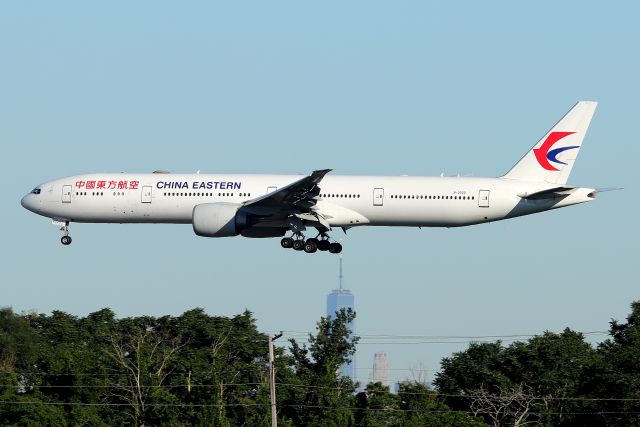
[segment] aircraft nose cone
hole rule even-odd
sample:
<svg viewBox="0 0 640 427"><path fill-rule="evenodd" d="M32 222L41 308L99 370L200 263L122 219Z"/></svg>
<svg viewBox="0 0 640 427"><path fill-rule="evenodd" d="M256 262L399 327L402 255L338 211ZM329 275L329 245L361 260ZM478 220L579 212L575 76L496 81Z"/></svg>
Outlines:
<svg viewBox="0 0 640 427"><path fill-rule="evenodd" d="M33 200L32 195L33 194L26 194L21 200L21 205L26 209L32 211L35 209Z"/></svg>

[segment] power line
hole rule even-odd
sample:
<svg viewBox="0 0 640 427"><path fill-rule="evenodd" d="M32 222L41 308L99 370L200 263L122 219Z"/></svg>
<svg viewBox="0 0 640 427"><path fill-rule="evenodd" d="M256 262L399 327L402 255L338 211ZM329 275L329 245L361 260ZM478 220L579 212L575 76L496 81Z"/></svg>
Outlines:
<svg viewBox="0 0 640 427"><path fill-rule="evenodd" d="M355 334L362 339L368 339L372 338L379 339L490 339L513 338L531 338L544 336L544 333L538 333L534 334L530 333L521 333L517 334L496 334L474 335L411 335L389 334ZM572 332L586 336L597 335L608 335L610 331L580 331L570 330ZM310 334L312 335L316 332L294 331L283 331L285 336L307 336ZM558 332L546 331L560 336L563 332Z"/></svg>
<svg viewBox="0 0 640 427"><path fill-rule="evenodd" d="M533 400L562 401L610 401L633 402L640 402L640 398L632 398L582 397L569 397L565 396L559 397L547 396L545 397L532 397ZM435 390L429 390L420 392L400 391L394 394L401 395L419 395L474 399L479 397L500 399L500 396L492 396L468 394L443 393ZM111 385L37 385L26 387L30 389L32 388L45 389L50 388L54 389L93 388L122 388L123 384L113 384ZM352 391L353 387L325 386L275 382L279 387L283 387L313 389L320 389L336 391ZM140 387L145 389L156 388L163 389L186 388L187 384L166 384L162 385L144 385ZM222 385L226 387L261 386L266 386L266 382L245 382L243 383L223 383ZM195 384L191 383L191 388L219 388L221 384ZM15 385L0 385L0 387L13 388L23 388L23 386Z"/></svg>
<svg viewBox="0 0 640 427"><path fill-rule="evenodd" d="M355 334L359 341L356 345L412 345L435 344L452 344L493 343L497 341L506 342L512 342L522 340L528 340L533 338L544 337L544 334L514 334L492 335L404 335L382 334ZM309 335L313 336L312 333L299 332L289 333L285 332L288 338L296 340L300 344L307 344L310 342ZM609 335L608 331L571 331L586 337L604 336ZM561 333L552 332L557 335L561 335Z"/></svg>
<svg viewBox="0 0 640 427"><path fill-rule="evenodd" d="M472 416L477 415L489 415L493 412L484 411L439 410L423 409L408 409L388 407L380 408L374 408L350 406L341 406L337 407L322 405L290 404L285 404L280 406L283 408L314 409L361 411L368 412L383 412L388 413L392 412L407 413L425 413L440 414L455 413L464 414ZM19 405L69 406L98 407L127 407L132 405L128 403L110 403L106 402L98 403L66 402L19 401L0 400L0 404ZM262 404L258 403L254 404L242 403L208 404L199 404L187 403L183 404L169 403L146 403L145 407L169 407L192 408L202 408L207 407L211 408L226 407L244 407L251 408L259 407L268 408L270 405L266 403ZM575 411L571 412L563 411L552 411L548 412L529 412L529 416L562 415L617 415L640 414L640 411Z"/></svg>

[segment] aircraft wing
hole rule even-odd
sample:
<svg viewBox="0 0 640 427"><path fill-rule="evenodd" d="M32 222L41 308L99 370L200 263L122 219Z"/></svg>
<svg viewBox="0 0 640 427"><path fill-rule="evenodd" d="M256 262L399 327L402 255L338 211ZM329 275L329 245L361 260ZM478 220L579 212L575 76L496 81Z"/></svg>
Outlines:
<svg viewBox="0 0 640 427"><path fill-rule="evenodd" d="M243 204L241 209L246 212L258 215L274 215L279 214L284 216L307 213L311 212L317 201L316 198L320 191L318 184L331 169L315 170L309 175L303 178L265 195L248 201Z"/></svg>

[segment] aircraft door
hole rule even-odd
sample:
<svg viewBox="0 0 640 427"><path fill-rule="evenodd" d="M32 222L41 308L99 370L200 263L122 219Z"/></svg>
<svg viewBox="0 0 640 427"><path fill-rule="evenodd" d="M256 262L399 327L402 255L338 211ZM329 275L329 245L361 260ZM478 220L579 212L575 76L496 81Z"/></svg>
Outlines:
<svg viewBox="0 0 640 427"><path fill-rule="evenodd" d="M65 203L71 203L71 198L72 186L70 185L64 185L62 189L62 202Z"/></svg>
<svg viewBox="0 0 640 427"><path fill-rule="evenodd" d="M152 201L152 186L143 186L142 189L141 198L141 202L144 203L151 203Z"/></svg>
<svg viewBox="0 0 640 427"><path fill-rule="evenodd" d="M376 206L383 206L384 194L384 189L382 188L374 188L373 193L373 205Z"/></svg>
<svg viewBox="0 0 640 427"><path fill-rule="evenodd" d="M480 190L479 193L478 206L481 207L489 207L489 204L490 190Z"/></svg>

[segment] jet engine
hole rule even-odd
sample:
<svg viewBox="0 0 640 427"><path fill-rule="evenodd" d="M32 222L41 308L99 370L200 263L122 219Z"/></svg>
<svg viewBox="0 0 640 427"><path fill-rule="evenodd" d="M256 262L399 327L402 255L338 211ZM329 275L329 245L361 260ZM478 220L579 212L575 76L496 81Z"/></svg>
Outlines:
<svg viewBox="0 0 640 427"><path fill-rule="evenodd" d="M192 217L192 223L195 234L205 237L224 237L237 236L244 229L248 227L247 215L239 211L240 204L228 203L206 203L204 204L196 205L193 210Z"/></svg>

